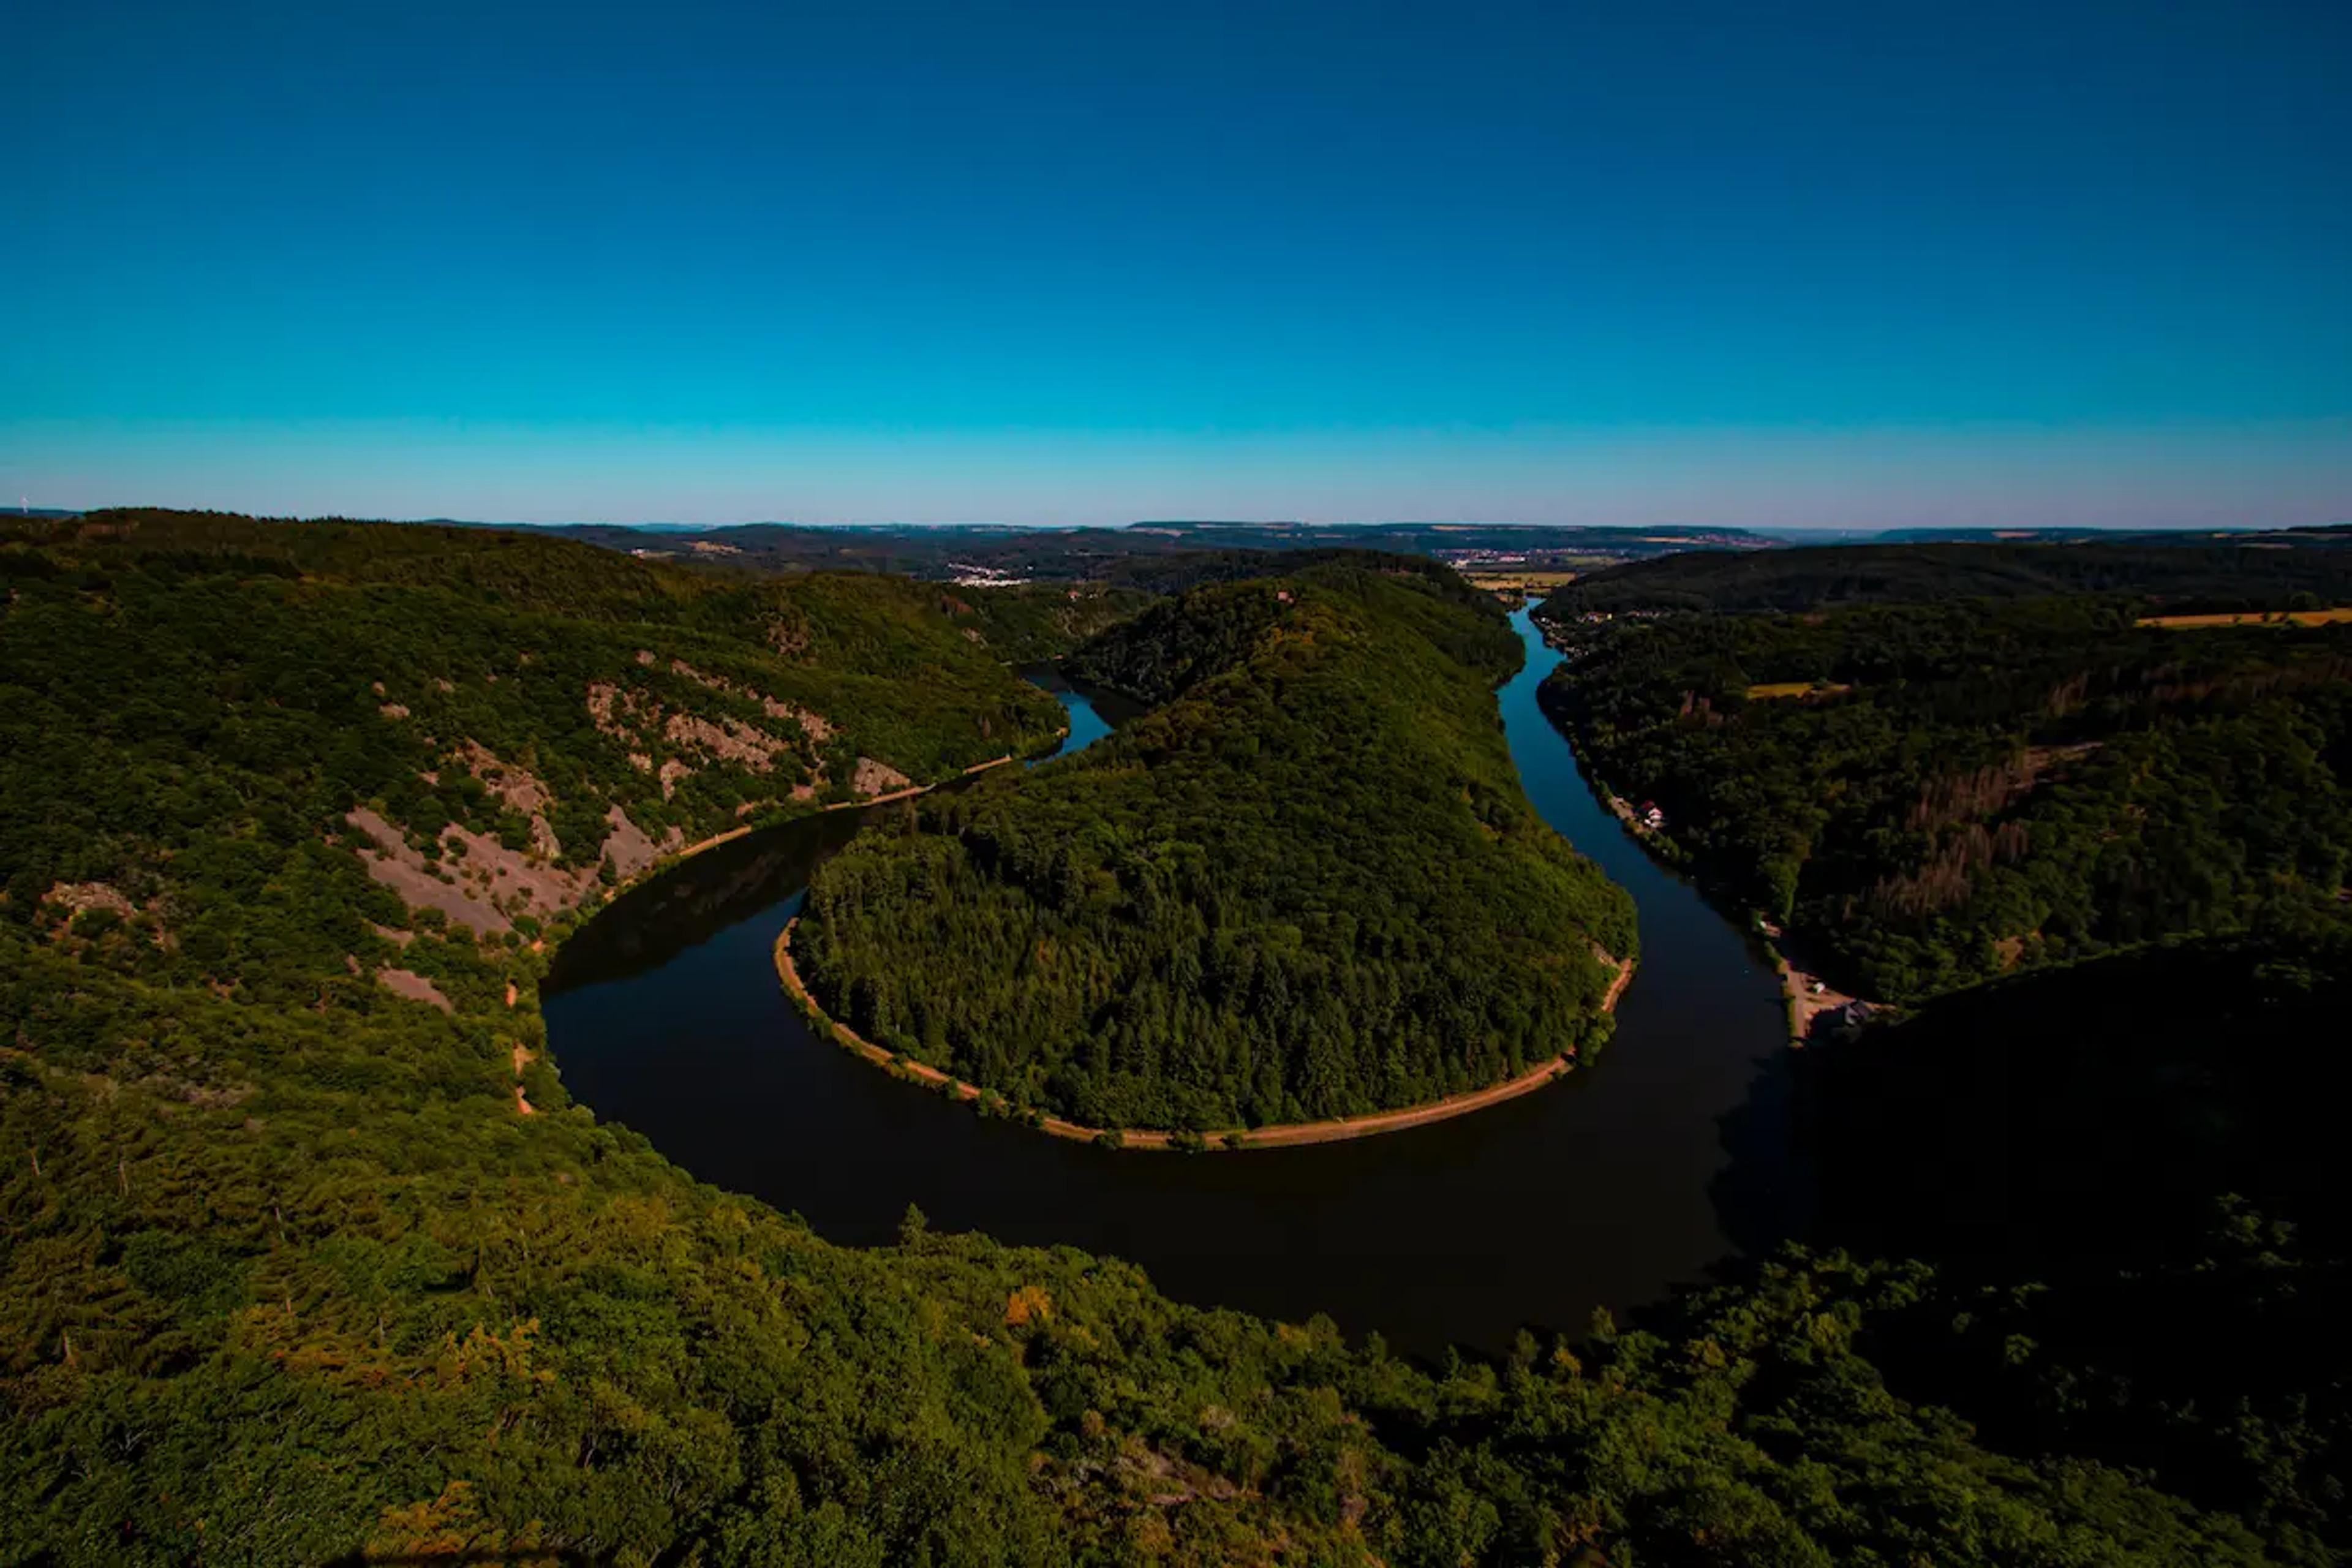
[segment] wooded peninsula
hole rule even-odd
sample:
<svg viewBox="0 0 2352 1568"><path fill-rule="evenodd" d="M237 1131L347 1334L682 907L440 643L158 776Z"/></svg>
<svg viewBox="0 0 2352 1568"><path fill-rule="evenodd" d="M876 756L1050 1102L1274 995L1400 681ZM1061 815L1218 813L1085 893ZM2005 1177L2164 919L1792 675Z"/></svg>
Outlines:
<svg viewBox="0 0 2352 1568"><path fill-rule="evenodd" d="M1442 569L1373 559L1197 590L1168 599L1078 648L1066 668L1158 706L1082 754L922 803L907 832L870 834L820 868L794 942L801 970L824 1007L866 1038L995 1093L1015 1114L1035 1111L1097 1127L1192 1131L1312 1121L1405 1107L1486 1089L1606 1040L1606 998L1619 963L1635 956L1631 902L1535 816L1520 789L1494 714L1491 689L1515 668L1520 652L1496 608Z"/></svg>

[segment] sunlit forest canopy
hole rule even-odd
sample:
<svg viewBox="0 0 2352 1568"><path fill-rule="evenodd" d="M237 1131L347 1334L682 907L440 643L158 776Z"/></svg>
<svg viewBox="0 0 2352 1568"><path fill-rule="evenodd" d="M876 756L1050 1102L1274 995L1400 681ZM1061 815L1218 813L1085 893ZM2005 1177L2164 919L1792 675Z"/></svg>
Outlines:
<svg viewBox="0 0 2352 1568"><path fill-rule="evenodd" d="M2306 528L2259 534L2139 536L2128 540L2040 543L1991 542L1875 543L1747 551L1697 550L1628 563L1580 579L1549 600L1546 614L1568 616L1591 612L1693 610L1793 612L1862 604L1950 599L2005 599L2086 593L2126 594L2179 610L2234 610L2352 604L2352 531Z"/></svg>
<svg viewBox="0 0 2352 1568"><path fill-rule="evenodd" d="M1083 647L1067 662L1073 673L1161 705L1076 757L923 805L910 832L872 835L820 868L795 940L803 970L826 1008L869 1039L1002 1094L1014 1110L1044 1110L1091 1126L1202 1130L1315 1120L1427 1101L1496 1083L1606 1039L1602 1004L1615 961L1633 956L1631 902L1533 815L1512 768L1491 694L1521 657L1501 613L1440 567L1368 556L1169 598Z"/></svg>
<svg viewBox="0 0 2352 1568"><path fill-rule="evenodd" d="M1542 693L1605 785L1664 812L1664 842L1736 902L1784 923L1847 984L1874 996L1911 999L2015 970L2172 936L2239 931L2284 911L2352 921L2352 626L2272 626L2183 631L2138 624L2143 602L2100 595L1877 606L1801 615L1671 616L1557 623L1574 654Z"/></svg>

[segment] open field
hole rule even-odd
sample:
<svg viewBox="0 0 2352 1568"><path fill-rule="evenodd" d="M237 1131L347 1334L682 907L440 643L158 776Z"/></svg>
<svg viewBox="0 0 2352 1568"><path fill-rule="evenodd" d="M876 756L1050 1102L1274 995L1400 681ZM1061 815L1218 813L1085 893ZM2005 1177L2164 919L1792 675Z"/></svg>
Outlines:
<svg viewBox="0 0 2352 1568"><path fill-rule="evenodd" d="M2223 626L2294 625L2307 627L2333 624L2352 623L2352 605L2316 610L2255 612L2166 616L2141 617L2137 625L2179 629L2200 629Z"/></svg>
<svg viewBox="0 0 2352 1568"><path fill-rule="evenodd" d="M1516 570L1466 570L1461 575L1474 586L1489 591L1549 592L1574 582L1580 574L1578 571L1554 568L1537 568Z"/></svg>
<svg viewBox="0 0 2352 1568"><path fill-rule="evenodd" d="M1762 700L1798 699L1814 696L1827 697L1841 694L1853 689L1848 684L1817 683L1805 681L1751 684L1746 693L1750 700Z"/></svg>

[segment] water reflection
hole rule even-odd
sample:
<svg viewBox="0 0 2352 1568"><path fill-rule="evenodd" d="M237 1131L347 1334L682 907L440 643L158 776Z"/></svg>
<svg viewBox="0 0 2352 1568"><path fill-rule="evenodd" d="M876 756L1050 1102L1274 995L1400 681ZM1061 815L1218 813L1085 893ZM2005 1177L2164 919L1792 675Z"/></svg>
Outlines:
<svg viewBox="0 0 2352 1568"><path fill-rule="evenodd" d="M1295 1319L1324 1310L1351 1332L1378 1329L1401 1349L1429 1352L1451 1342L1496 1350L1525 1324L1580 1327L1595 1306L1627 1309L1784 1234L1801 1186L1789 1160L1786 1067L1776 981L1738 932L1642 853L1584 786L1569 748L1536 707L1535 686L1556 660L1520 615L1528 664L1498 695L1508 741L1536 809L1636 897L1643 962L1601 1062L1560 1085L1457 1121L1359 1142L1205 1156L1107 1152L989 1121L814 1040L778 992L768 953L813 866L870 818L906 805L808 820L724 846L618 902L565 945L545 1004L551 1041L572 1096L640 1131L701 1179L764 1197L845 1243L886 1242L910 1202L943 1228L978 1228L1019 1244L1068 1244L1135 1259L1176 1297ZM1083 704L1102 718L1103 695L1062 692L1077 739Z"/></svg>

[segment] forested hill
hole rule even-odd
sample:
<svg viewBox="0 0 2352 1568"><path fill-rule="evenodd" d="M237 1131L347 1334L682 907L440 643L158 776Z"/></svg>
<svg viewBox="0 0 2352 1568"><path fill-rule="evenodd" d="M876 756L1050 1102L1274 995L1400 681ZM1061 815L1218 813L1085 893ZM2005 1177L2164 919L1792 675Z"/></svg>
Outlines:
<svg viewBox="0 0 2352 1568"><path fill-rule="evenodd" d="M1609 970L1596 952L1632 957L1631 902L1533 815L1511 766L1491 692L1519 655L1500 613L1441 568L1389 560L1198 589L1108 633L1073 658L1073 669L1166 704L1074 758L924 805L915 834L871 837L826 864L814 881L795 947L816 995L864 1036L1002 1094L1014 1109L1050 1110L1088 1125L1199 1130L1314 1120L1425 1101L1497 1082L1569 1050L1603 1040Z"/></svg>
<svg viewBox="0 0 2352 1568"><path fill-rule="evenodd" d="M356 847L377 873L370 901L384 926L404 927L401 898L484 931L544 919L679 844L746 820L868 795L1049 742L1059 712L967 636L938 590L873 577L808 577L787 584L666 570L561 541L390 525L265 523L209 514L100 514L65 526L9 529L0 563L10 597L0 674L11 694L0 784L19 808L1 835L12 908L26 918L74 903L115 911L196 966L217 958L214 916L248 929L255 910L217 907L233 889L286 900L284 941L321 950L358 939L318 929L299 911L342 882L367 883Z"/></svg>
<svg viewBox="0 0 2352 1568"><path fill-rule="evenodd" d="M1544 616L1562 620L1584 614L1668 611L1793 612L1872 603L2021 598L2068 594L2110 593L2163 601L2170 609L2219 611L2352 603L2352 535L2323 530L2202 541L2053 543L1962 542L1818 546L1761 551L1695 551L1612 566L1575 582L1546 601Z"/></svg>
<svg viewBox="0 0 2352 1568"><path fill-rule="evenodd" d="M1865 995L1908 1000L2007 972L2163 938L2242 931L2273 915L2352 920L2352 625L2182 629L2141 624L2128 603L2064 596L2013 603L1878 606L1803 616L1677 616L1561 626L1572 655L1542 694L1604 784L1664 813L1663 839L1733 899L1788 925L1832 978Z"/></svg>
<svg viewBox="0 0 2352 1568"><path fill-rule="evenodd" d="M1295 596L1290 584L1268 577L1265 556L1198 557L1197 576L1181 586L1224 581L1244 584L1223 594L1191 594L1163 598L1107 635L1084 641L1063 663L1069 674L1157 706L1201 681L1231 668L1255 652L1267 631L1288 614ZM1381 613L1496 685L1516 671L1522 649L1496 608L1492 596L1472 587L1452 570L1435 563L1358 551L1326 551L1282 563L1284 574L1352 573L1412 584L1415 594L1388 595Z"/></svg>
<svg viewBox="0 0 2352 1568"><path fill-rule="evenodd" d="M698 833L786 773L704 759L668 797L586 708L592 680L664 704L662 724L614 701L644 742L771 722L764 699L806 704L859 752L916 774L1037 735L1036 708L931 589L886 582L751 586L528 540L144 517L7 534L0 557L0 1563L86 1565L466 1562L757 1564L775 1568L1265 1563L1435 1568L1535 1563L2139 1564L2324 1561L2257 1511L2210 1512L2101 1460L2095 1435L1994 1442L1888 1383L1870 1347L1929 1295L1910 1270L1794 1260L1687 1304L1672 1322L1429 1370L1336 1332L1173 1304L1118 1262L906 1227L898 1247L845 1250L764 1205L707 1187L567 1099L545 1054L534 989L566 921L477 929L368 876L347 812L417 772L476 777L486 795L418 779L406 847L449 868L551 826L558 866L584 837L564 812L578 793L610 787L633 824ZM553 805L490 805L466 740L534 779ZM760 691L762 701L681 675L668 659ZM1607 1197L1533 1194L1528 1245L1542 1246L1541 1204ZM428 837L433 802L472 838ZM408 890L455 889L420 864Z"/></svg>

